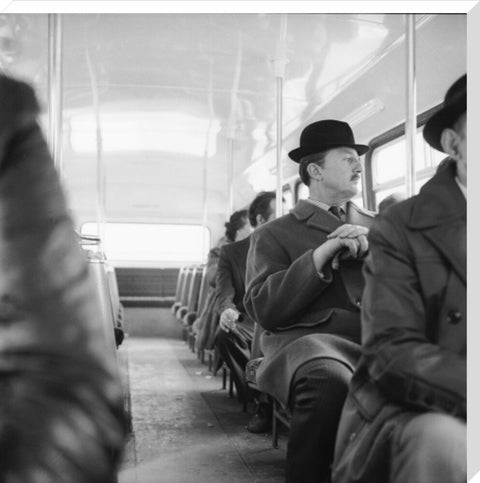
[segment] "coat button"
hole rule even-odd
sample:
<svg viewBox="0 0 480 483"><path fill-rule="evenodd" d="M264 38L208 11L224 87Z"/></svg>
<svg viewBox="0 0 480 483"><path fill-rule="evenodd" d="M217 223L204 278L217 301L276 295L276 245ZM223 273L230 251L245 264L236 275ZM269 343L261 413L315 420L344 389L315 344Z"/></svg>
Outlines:
<svg viewBox="0 0 480 483"><path fill-rule="evenodd" d="M461 312L454 310L452 310L447 313L447 322L456 325L454 324L458 324L461 321L462 317L462 316Z"/></svg>
<svg viewBox="0 0 480 483"><path fill-rule="evenodd" d="M361 305L361 299L357 298L354 299L355 305L357 305L359 308Z"/></svg>

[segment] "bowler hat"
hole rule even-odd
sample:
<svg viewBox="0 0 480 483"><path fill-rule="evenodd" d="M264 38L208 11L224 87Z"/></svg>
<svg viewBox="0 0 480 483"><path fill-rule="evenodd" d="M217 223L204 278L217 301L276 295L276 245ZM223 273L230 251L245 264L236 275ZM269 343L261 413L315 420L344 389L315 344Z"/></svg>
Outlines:
<svg viewBox="0 0 480 483"><path fill-rule="evenodd" d="M356 144L352 130L348 123L336 120L322 120L311 124L304 128L300 137L300 147L293 150L288 153L289 156L293 161L298 162L304 157L308 155L317 153L338 147L349 147L355 149L360 156L368 151L369 147L365 145Z"/></svg>
<svg viewBox="0 0 480 483"><path fill-rule="evenodd" d="M424 138L429 145L438 150L444 152L443 148L440 141L443 130L452 126L466 110L467 83L465 74L456 81L448 90L445 96L442 108L429 118L424 128L423 133Z"/></svg>

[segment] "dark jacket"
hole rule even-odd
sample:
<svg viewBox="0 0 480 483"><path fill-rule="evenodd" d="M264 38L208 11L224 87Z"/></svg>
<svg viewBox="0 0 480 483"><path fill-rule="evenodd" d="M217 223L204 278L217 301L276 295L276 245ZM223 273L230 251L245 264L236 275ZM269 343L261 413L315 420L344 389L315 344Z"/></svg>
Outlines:
<svg viewBox="0 0 480 483"><path fill-rule="evenodd" d="M250 243L250 236L240 241L225 245L221 248L216 277L217 309L219 315L228 308L236 310L240 313L239 321L245 325L249 325L253 329L254 323L252 319L246 314L243 302L245 291L245 275L248 251Z"/></svg>
<svg viewBox="0 0 480 483"><path fill-rule="evenodd" d="M1 390L0 407L0 438L3 456L0 460L0 481L38 481L115 482L123 445L124 429L122 395L113 343L113 329L105 326L100 299L76 235L59 179L37 120L39 108L32 89L25 84L0 75L0 377ZM111 330L109 347L105 331Z"/></svg>
<svg viewBox="0 0 480 483"><path fill-rule="evenodd" d="M448 168L440 170L422 189L418 195L391 208L385 216L379 217L370 232L370 253L365 265L366 286L362 309L363 355L353 379L338 432L334 479L339 482L359 482L388 481L389 463L387 439L391 426L397 424L405 411L442 412L462 419L466 418L466 202L454 179L455 165L451 164Z"/></svg>
<svg viewBox="0 0 480 483"><path fill-rule="evenodd" d="M362 260L343 261L340 270L335 271L325 266L325 278L321 279L315 268L312 256L313 250L326 241L327 235L343 224L338 218L307 201L301 200L289 214L261 226L252 234L247 263L247 291L245 299L246 310L265 330L261 337L261 343L265 358L257 373L257 382L262 390L271 394L284 403L288 400L289 384L297 368L310 359L321 357L330 357L341 361L353 370L359 354L360 330L360 303L363 287L363 279L361 274ZM346 223L369 226L373 219L373 215L351 203L347 203Z"/></svg>

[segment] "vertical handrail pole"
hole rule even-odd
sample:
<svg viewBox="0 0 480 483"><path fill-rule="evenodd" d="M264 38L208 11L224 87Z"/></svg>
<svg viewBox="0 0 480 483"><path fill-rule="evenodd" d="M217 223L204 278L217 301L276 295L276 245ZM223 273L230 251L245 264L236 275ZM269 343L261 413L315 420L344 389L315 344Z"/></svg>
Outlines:
<svg viewBox="0 0 480 483"><path fill-rule="evenodd" d="M48 136L50 148L55 166L60 175L62 171L61 146L62 148L62 102L63 80L62 70L63 58L63 43L62 20L61 15L57 14L48 14Z"/></svg>
<svg viewBox="0 0 480 483"><path fill-rule="evenodd" d="M416 118L416 79L415 46L415 14L406 14L406 63L407 67L406 90L406 193L409 198L415 194L415 145L417 125Z"/></svg>
<svg viewBox="0 0 480 483"><path fill-rule="evenodd" d="M282 201L283 193L283 163L282 156L283 134L283 86L285 74L285 67L287 62L286 55L286 43L287 21L287 16L282 14L280 20L280 35L275 58L273 59L276 82L277 109L276 116L276 204L276 218L282 216L283 212L283 205Z"/></svg>
<svg viewBox="0 0 480 483"><path fill-rule="evenodd" d="M103 252L106 243L105 236L106 208L106 179L105 166L103 160L103 143L100 110L100 99L96 74L90 54L87 42L86 53L86 57L92 96L92 104L95 122L96 144L96 182L97 204L97 220L98 234L100 238L101 248Z"/></svg>
<svg viewBox="0 0 480 483"><path fill-rule="evenodd" d="M210 145L210 141L212 134L212 127L214 115L213 100L213 60L209 58L209 74L208 93L207 102L209 113L209 121L206 136L205 147L203 161L202 195L202 225L206 234L208 225L208 160L210 153L209 149ZM206 254L207 252L205 244L206 244L205 236L202 236L202 253Z"/></svg>
<svg viewBox="0 0 480 483"><path fill-rule="evenodd" d="M234 199L233 194L233 188L234 178L233 180L234 172L234 135L229 135L227 139L228 141L228 177L227 175L228 181L228 212L230 216L233 212L233 203Z"/></svg>
<svg viewBox="0 0 480 483"><path fill-rule="evenodd" d="M282 216L283 212L282 195L283 197L283 172L282 153L283 131L282 127L283 119L283 77L277 76L276 80L277 92L277 109L276 132L277 141L276 152L276 201L275 206L276 218Z"/></svg>
<svg viewBox="0 0 480 483"><path fill-rule="evenodd" d="M228 212L230 216L233 212L234 198L233 186L234 182L234 145L237 117L238 93L241 69L243 49L243 44L241 31L239 31L237 37L237 53L234 68L234 74L231 93L231 105L229 118L227 124L228 156Z"/></svg>

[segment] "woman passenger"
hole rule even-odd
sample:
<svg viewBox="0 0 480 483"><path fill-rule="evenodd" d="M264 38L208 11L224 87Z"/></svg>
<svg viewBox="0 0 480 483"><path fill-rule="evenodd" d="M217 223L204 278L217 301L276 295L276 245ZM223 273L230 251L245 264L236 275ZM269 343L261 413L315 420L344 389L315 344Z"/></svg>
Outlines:
<svg viewBox="0 0 480 483"><path fill-rule="evenodd" d="M249 222L247 210L240 210L233 213L225 224L226 231L224 236L220 238L216 246L209 251L207 263L206 280L209 288L206 301L202 312L198 318L194 323L194 330L197 334L196 343L197 350L213 350L216 331L219 321L219 316L216 310L217 299L215 296L215 281L219 256L221 247L225 244L241 240L249 236L253 230Z"/></svg>

